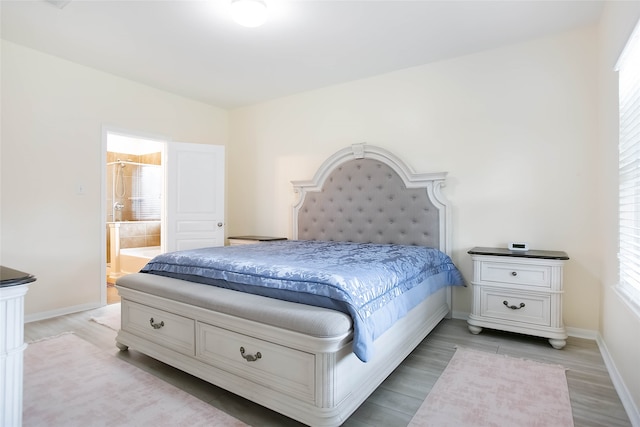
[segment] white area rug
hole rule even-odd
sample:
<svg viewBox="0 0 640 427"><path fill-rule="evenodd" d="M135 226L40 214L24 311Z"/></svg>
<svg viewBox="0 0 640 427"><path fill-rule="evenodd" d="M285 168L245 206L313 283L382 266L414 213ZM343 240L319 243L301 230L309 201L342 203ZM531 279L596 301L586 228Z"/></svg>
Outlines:
<svg viewBox="0 0 640 427"><path fill-rule="evenodd" d="M414 427L421 426L453 427L470 426L567 427L574 426L565 371L564 367L462 348L458 348L453 357L410 423Z"/></svg>
<svg viewBox="0 0 640 427"><path fill-rule="evenodd" d="M104 314L100 316L92 317L90 320L110 328L116 331L119 331L121 324L121 303L114 303L116 304L111 304L105 307Z"/></svg>
<svg viewBox="0 0 640 427"><path fill-rule="evenodd" d="M247 426L244 423L166 382L106 352L72 334L65 334L60 336L30 344L24 352L24 385L23 426L76 427L151 426L155 427L204 426Z"/></svg>

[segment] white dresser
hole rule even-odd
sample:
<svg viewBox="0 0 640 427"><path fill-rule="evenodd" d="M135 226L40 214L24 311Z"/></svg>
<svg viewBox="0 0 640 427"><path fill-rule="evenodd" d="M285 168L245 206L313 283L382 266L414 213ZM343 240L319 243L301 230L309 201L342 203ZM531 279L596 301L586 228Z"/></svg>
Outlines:
<svg viewBox="0 0 640 427"><path fill-rule="evenodd" d="M562 310L563 304L563 272L564 262L569 259L565 252L555 251L530 250L525 252L517 252L502 248L489 248L477 247L468 251L473 260L473 306L468 321L468 327L471 333L478 334L484 328L488 328L545 337L554 348L559 349L565 347L567 335L564 327Z"/></svg>
<svg viewBox="0 0 640 427"><path fill-rule="evenodd" d="M0 265L0 394L0 426L22 426L23 398L23 353L27 346L24 341L24 299L30 283L36 280L33 275L6 267Z"/></svg>

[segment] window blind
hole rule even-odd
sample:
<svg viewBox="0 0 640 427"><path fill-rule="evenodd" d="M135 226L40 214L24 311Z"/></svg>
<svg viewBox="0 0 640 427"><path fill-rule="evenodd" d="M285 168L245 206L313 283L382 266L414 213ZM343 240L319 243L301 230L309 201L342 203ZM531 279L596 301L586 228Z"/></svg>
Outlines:
<svg viewBox="0 0 640 427"><path fill-rule="evenodd" d="M636 307L640 307L640 30L637 25L618 62L617 67L619 74L619 111L620 115L619 156L619 286L623 292Z"/></svg>
<svg viewBox="0 0 640 427"><path fill-rule="evenodd" d="M132 182L131 200L132 202L132 214L133 220L139 221L150 220L161 220L161 201L162 179L162 168L158 165L149 165L143 164L137 166Z"/></svg>

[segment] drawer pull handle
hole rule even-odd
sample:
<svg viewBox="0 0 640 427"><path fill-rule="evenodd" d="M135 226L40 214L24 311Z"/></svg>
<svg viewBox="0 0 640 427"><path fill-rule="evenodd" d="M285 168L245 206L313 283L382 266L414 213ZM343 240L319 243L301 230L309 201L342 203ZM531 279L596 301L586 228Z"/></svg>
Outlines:
<svg viewBox="0 0 640 427"><path fill-rule="evenodd" d="M152 318L150 318L150 325L155 329L159 329L163 327L164 326L164 322L162 321L159 323L154 323L154 319Z"/></svg>
<svg viewBox="0 0 640 427"><path fill-rule="evenodd" d="M506 301L503 301L503 304L507 307L513 310L517 310L522 308L526 306L524 305L526 304L522 303L521 302L519 306L511 305L509 305L508 301L504 300Z"/></svg>
<svg viewBox="0 0 640 427"><path fill-rule="evenodd" d="M515 275L516 277L518 273L517 272L517 271L513 271L512 270L511 275L515 277Z"/></svg>
<svg viewBox="0 0 640 427"><path fill-rule="evenodd" d="M245 351L244 347L240 347L240 353L243 358L248 362L252 362L256 361L262 357L261 353L259 352L258 352L254 355L249 354L245 355Z"/></svg>

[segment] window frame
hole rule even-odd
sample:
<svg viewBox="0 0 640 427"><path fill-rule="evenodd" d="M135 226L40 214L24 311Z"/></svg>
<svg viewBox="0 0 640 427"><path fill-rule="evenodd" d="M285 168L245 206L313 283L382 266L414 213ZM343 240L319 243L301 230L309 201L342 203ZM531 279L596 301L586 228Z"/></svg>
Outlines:
<svg viewBox="0 0 640 427"><path fill-rule="evenodd" d="M622 300L640 317L640 20L628 40L616 66L618 72L619 116L618 166L618 282L615 288Z"/></svg>

